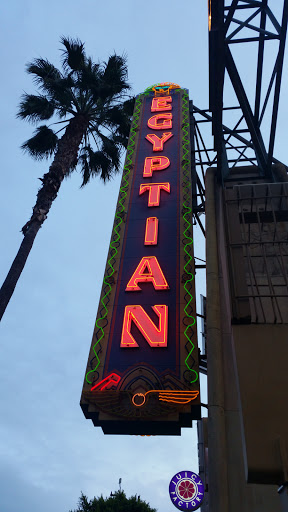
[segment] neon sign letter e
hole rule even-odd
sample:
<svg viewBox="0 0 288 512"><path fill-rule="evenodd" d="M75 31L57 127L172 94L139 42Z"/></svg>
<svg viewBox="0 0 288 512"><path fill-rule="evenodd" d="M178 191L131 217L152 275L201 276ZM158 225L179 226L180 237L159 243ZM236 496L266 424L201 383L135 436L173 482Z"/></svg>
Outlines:
<svg viewBox="0 0 288 512"><path fill-rule="evenodd" d="M168 104L171 103L172 103L172 98L171 96L168 96L164 97L160 97L154 98L152 99L151 112L155 112L162 111L172 110L172 106Z"/></svg>

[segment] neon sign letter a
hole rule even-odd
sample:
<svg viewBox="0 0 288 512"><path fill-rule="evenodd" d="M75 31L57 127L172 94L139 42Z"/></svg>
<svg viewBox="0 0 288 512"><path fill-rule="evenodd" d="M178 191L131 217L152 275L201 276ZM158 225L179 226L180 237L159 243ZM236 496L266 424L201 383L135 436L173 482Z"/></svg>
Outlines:
<svg viewBox="0 0 288 512"><path fill-rule="evenodd" d="M149 257L143 257L137 267L129 281L126 288L126 291L141 291L141 289L138 285L138 282L152 282L155 290L166 290L170 288L167 282L157 259L154 255Z"/></svg>

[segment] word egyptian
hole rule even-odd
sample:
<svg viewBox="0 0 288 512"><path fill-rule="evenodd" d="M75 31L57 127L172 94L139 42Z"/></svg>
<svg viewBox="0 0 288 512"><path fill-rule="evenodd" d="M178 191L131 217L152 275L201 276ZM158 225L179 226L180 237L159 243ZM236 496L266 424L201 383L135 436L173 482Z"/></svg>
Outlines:
<svg viewBox="0 0 288 512"><path fill-rule="evenodd" d="M143 241L143 246L157 246L158 242L159 220L157 216L150 217L148 208L155 207L161 207L162 194L171 194L170 183L165 180L165 170L172 165L168 157L158 153L165 150L165 145L173 136L172 127L173 129L172 96L154 97L151 102L151 116L147 122L147 126L157 133L147 134L146 139L151 143L154 156L148 156L144 159L143 172L143 181L140 185L139 192L139 201L146 201L147 207L147 217L145 227L145 235ZM168 328L168 306L162 303L151 306L158 319L158 326L153 322L141 305L129 305L125 306L120 346L122 348L131 348L139 346L131 333L133 323L141 333L150 347L167 348ZM150 282L156 291L169 290L169 284L161 268L161 264L155 256L147 256L141 258L126 286L126 292L141 291L141 283ZM155 174L157 182L149 182Z"/></svg>

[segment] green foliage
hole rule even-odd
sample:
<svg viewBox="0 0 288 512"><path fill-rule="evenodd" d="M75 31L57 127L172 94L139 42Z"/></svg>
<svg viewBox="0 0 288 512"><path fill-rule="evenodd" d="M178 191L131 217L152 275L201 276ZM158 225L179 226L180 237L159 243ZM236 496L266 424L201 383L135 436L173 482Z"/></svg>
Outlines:
<svg viewBox="0 0 288 512"><path fill-rule="evenodd" d="M94 63L91 57L86 56L84 43L76 39L62 37L62 67L61 71L46 59L40 58L35 59L27 65L27 72L32 75L34 83L38 89L39 94L24 94L21 99L17 116L21 119L36 123L51 119L53 124L58 124L57 131L53 131L50 126L43 125L37 128L33 136L22 145L22 149L34 158L40 159L49 157L57 152L60 139L57 134L63 132L73 120L76 128L75 119L81 121L83 127L83 137L79 148L77 147L77 158L65 172L66 177L78 167L82 175L82 186L86 185L92 177L97 175L105 181L110 179L114 172L118 172L121 153L127 146L134 101L128 94L129 89L126 57L112 54L106 63ZM59 122L53 120L58 117Z"/></svg>
<svg viewBox="0 0 288 512"><path fill-rule="evenodd" d="M123 491L118 491L113 494L114 495L104 499L103 496L97 498L95 497L89 501L87 497L82 493L79 500L78 509L69 512L157 512L156 509L150 507L150 505L144 501L139 498L141 497L133 496L128 499Z"/></svg>

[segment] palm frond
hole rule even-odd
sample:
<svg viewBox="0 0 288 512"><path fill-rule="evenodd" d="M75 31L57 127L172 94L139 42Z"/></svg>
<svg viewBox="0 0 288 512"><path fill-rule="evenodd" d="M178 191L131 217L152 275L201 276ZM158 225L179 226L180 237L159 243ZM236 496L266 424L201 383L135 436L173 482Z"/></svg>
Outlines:
<svg viewBox="0 0 288 512"><path fill-rule="evenodd" d="M106 110L103 114L103 124L113 128L113 134L119 136L117 140L126 148L127 146L131 123L131 119L135 102L135 98L132 98L124 102L120 105L116 105Z"/></svg>
<svg viewBox="0 0 288 512"><path fill-rule="evenodd" d="M80 188L82 188L89 182L92 177L99 176L104 182L109 181L114 173L119 171L120 159L120 152L116 145L109 139L102 135L103 141L101 151L93 151L91 145L88 145L82 148L79 158L80 171L81 171L83 180Z"/></svg>
<svg viewBox="0 0 288 512"><path fill-rule="evenodd" d="M128 75L127 64L127 56L121 56L114 54L109 57L108 61L105 65L105 68L103 74L103 80L108 83L112 81L116 84L122 86L126 89L130 88L129 84L127 84Z"/></svg>
<svg viewBox="0 0 288 512"><path fill-rule="evenodd" d="M50 119L53 115L55 110L55 102L48 100L46 96L40 95L31 95L25 93L22 95L22 99L19 105L19 109L17 113L17 117L21 119L25 119L31 122L36 122Z"/></svg>
<svg viewBox="0 0 288 512"><path fill-rule="evenodd" d="M131 118L132 118L135 104L136 98L134 95L133 97L131 97L127 100L122 103L122 106L125 113Z"/></svg>
<svg viewBox="0 0 288 512"><path fill-rule="evenodd" d="M47 99L56 102L61 106L60 111L60 117L63 116L63 108L65 114L68 112L72 113L72 105L73 99L71 91L75 84L73 78L69 75L65 76L52 64L47 60L40 58L33 61L33 62L27 65L27 72L34 75L34 80L40 88L48 95ZM57 105L55 105L56 109Z"/></svg>
<svg viewBox="0 0 288 512"><path fill-rule="evenodd" d="M80 188L82 188L90 181L91 175L90 167L88 161L88 155L85 153L83 153L79 158L80 169L82 174L82 183Z"/></svg>
<svg viewBox="0 0 288 512"><path fill-rule="evenodd" d="M61 51L63 52L62 59L63 66L66 71L69 67L73 71L79 71L84 68L86 61L86 57L84 49L84 44L79 39L75 39L67 38L62 36L60 40L63 45L64 45L65 49Z"/></svg>
<svg viewBox="0 0 288 512"><path fill-rule="evenodd" d="M68 126L73 122L77 123L77 116L87 129L83 139L83 146L80 150L79 159L76 151L75 161L69 164L69 168L64 172L67 176L72 173L79 163L83 179L82 186L88 183L91 177L98 175L103 181L109 180L120 168L120 157L122 149L127 146L134 101L133 98L126 100L130 86L127 82L127 61L126 56L111 55L107 61L101 64L94 61L86 55L84 44L79 40L66 37L61 37L63 47L61 72L46 59L36 59L27 65L27 70L33 77L41 93L37 95L24 94L21 99L17 116L22 119L34 122L46 120L54 116L65 120ZM37 159L45 158L50 156L58 149L63 148L58 142L57 134L66 129L63 123L63 128L59 128L59 132L55 132L47 126L41 126L34 132L33 136L22 145L22 149Z"/></svg>
<svg viewBox="0 0 288 512"><path fill-rule="evenodd" d="M128 141L130 132L131 124L135 103L135 96L123 102L121 106L123 115L121 123L119 123L114 137L116 141L120 144L127 150Z"/></svg>
<svg viewBox="0 0 288 512"><path fill-rule="evenodd" d="M128 75L126 57L114 54L110 56L107 63L105 63L104 68L102 74L101 89L99 92L99 97L103 99L107 99L116 95L120 96L127 90L131 88L127 81Z"/></svg>
<svg viewBox="0 0 288 512"><path fill-rule="evenodd" d="M111 172L115 173L119 172L120 168L120 152L119 148L116 143L115 145L115 139L114 141L113 136L110 138L107 137L102 135L102 151L104 154L110 161L112 165ZM105 182L105 179L110 179L111 176L107 176L104 180Z"/></svg>
<svg viewBox="0 0 288 512"><path fill-rule="evenodd" d="M78 73L77 80L77 87L83 91L90 91L89 96L92 97L92 91L96 91L99 86L101 78L100 64L93 63L92 59L90 57L86 59L85 67L84 65L83 69Z"/></svg>
<svg viewBox="0 0 288 512"><path fill-rule="evenodd" d="M59 80L62 76L59 70L51 63L47 59L37 58L32 61L32 62L27 64L26 69L28 73L34 75L34 80L38 85L43 86L47 80L50 81L55 81Z"/></svg>
<svg viewBox="0 0 288 512"><path fill-rule="evenodd" d="M112 166L110 161L102 151L95 151L90 157L90 173L92 176L100 174L100 178L105 182L111 178L111 168Z"/></svg>
<svg viewBox="0 0 288 512"><path fill-rule="evenodd" d="M24 143L20 147L32 157L37 160L47 158L53 154L57 148L58 142L58 138L56 134L49 128L45 124L36 129L33 136Z"/></svg>
<svg viewBox="0 0 288 512"><path fill-rule="evenodd" d="M56 105L57 112L61 118L68 114L73 112L75 106L77 111L77 101L73 92L73 88L75 85L73 78L69 76L46 84L46 89L48 93L49 98L53 99Z"/></svg>

